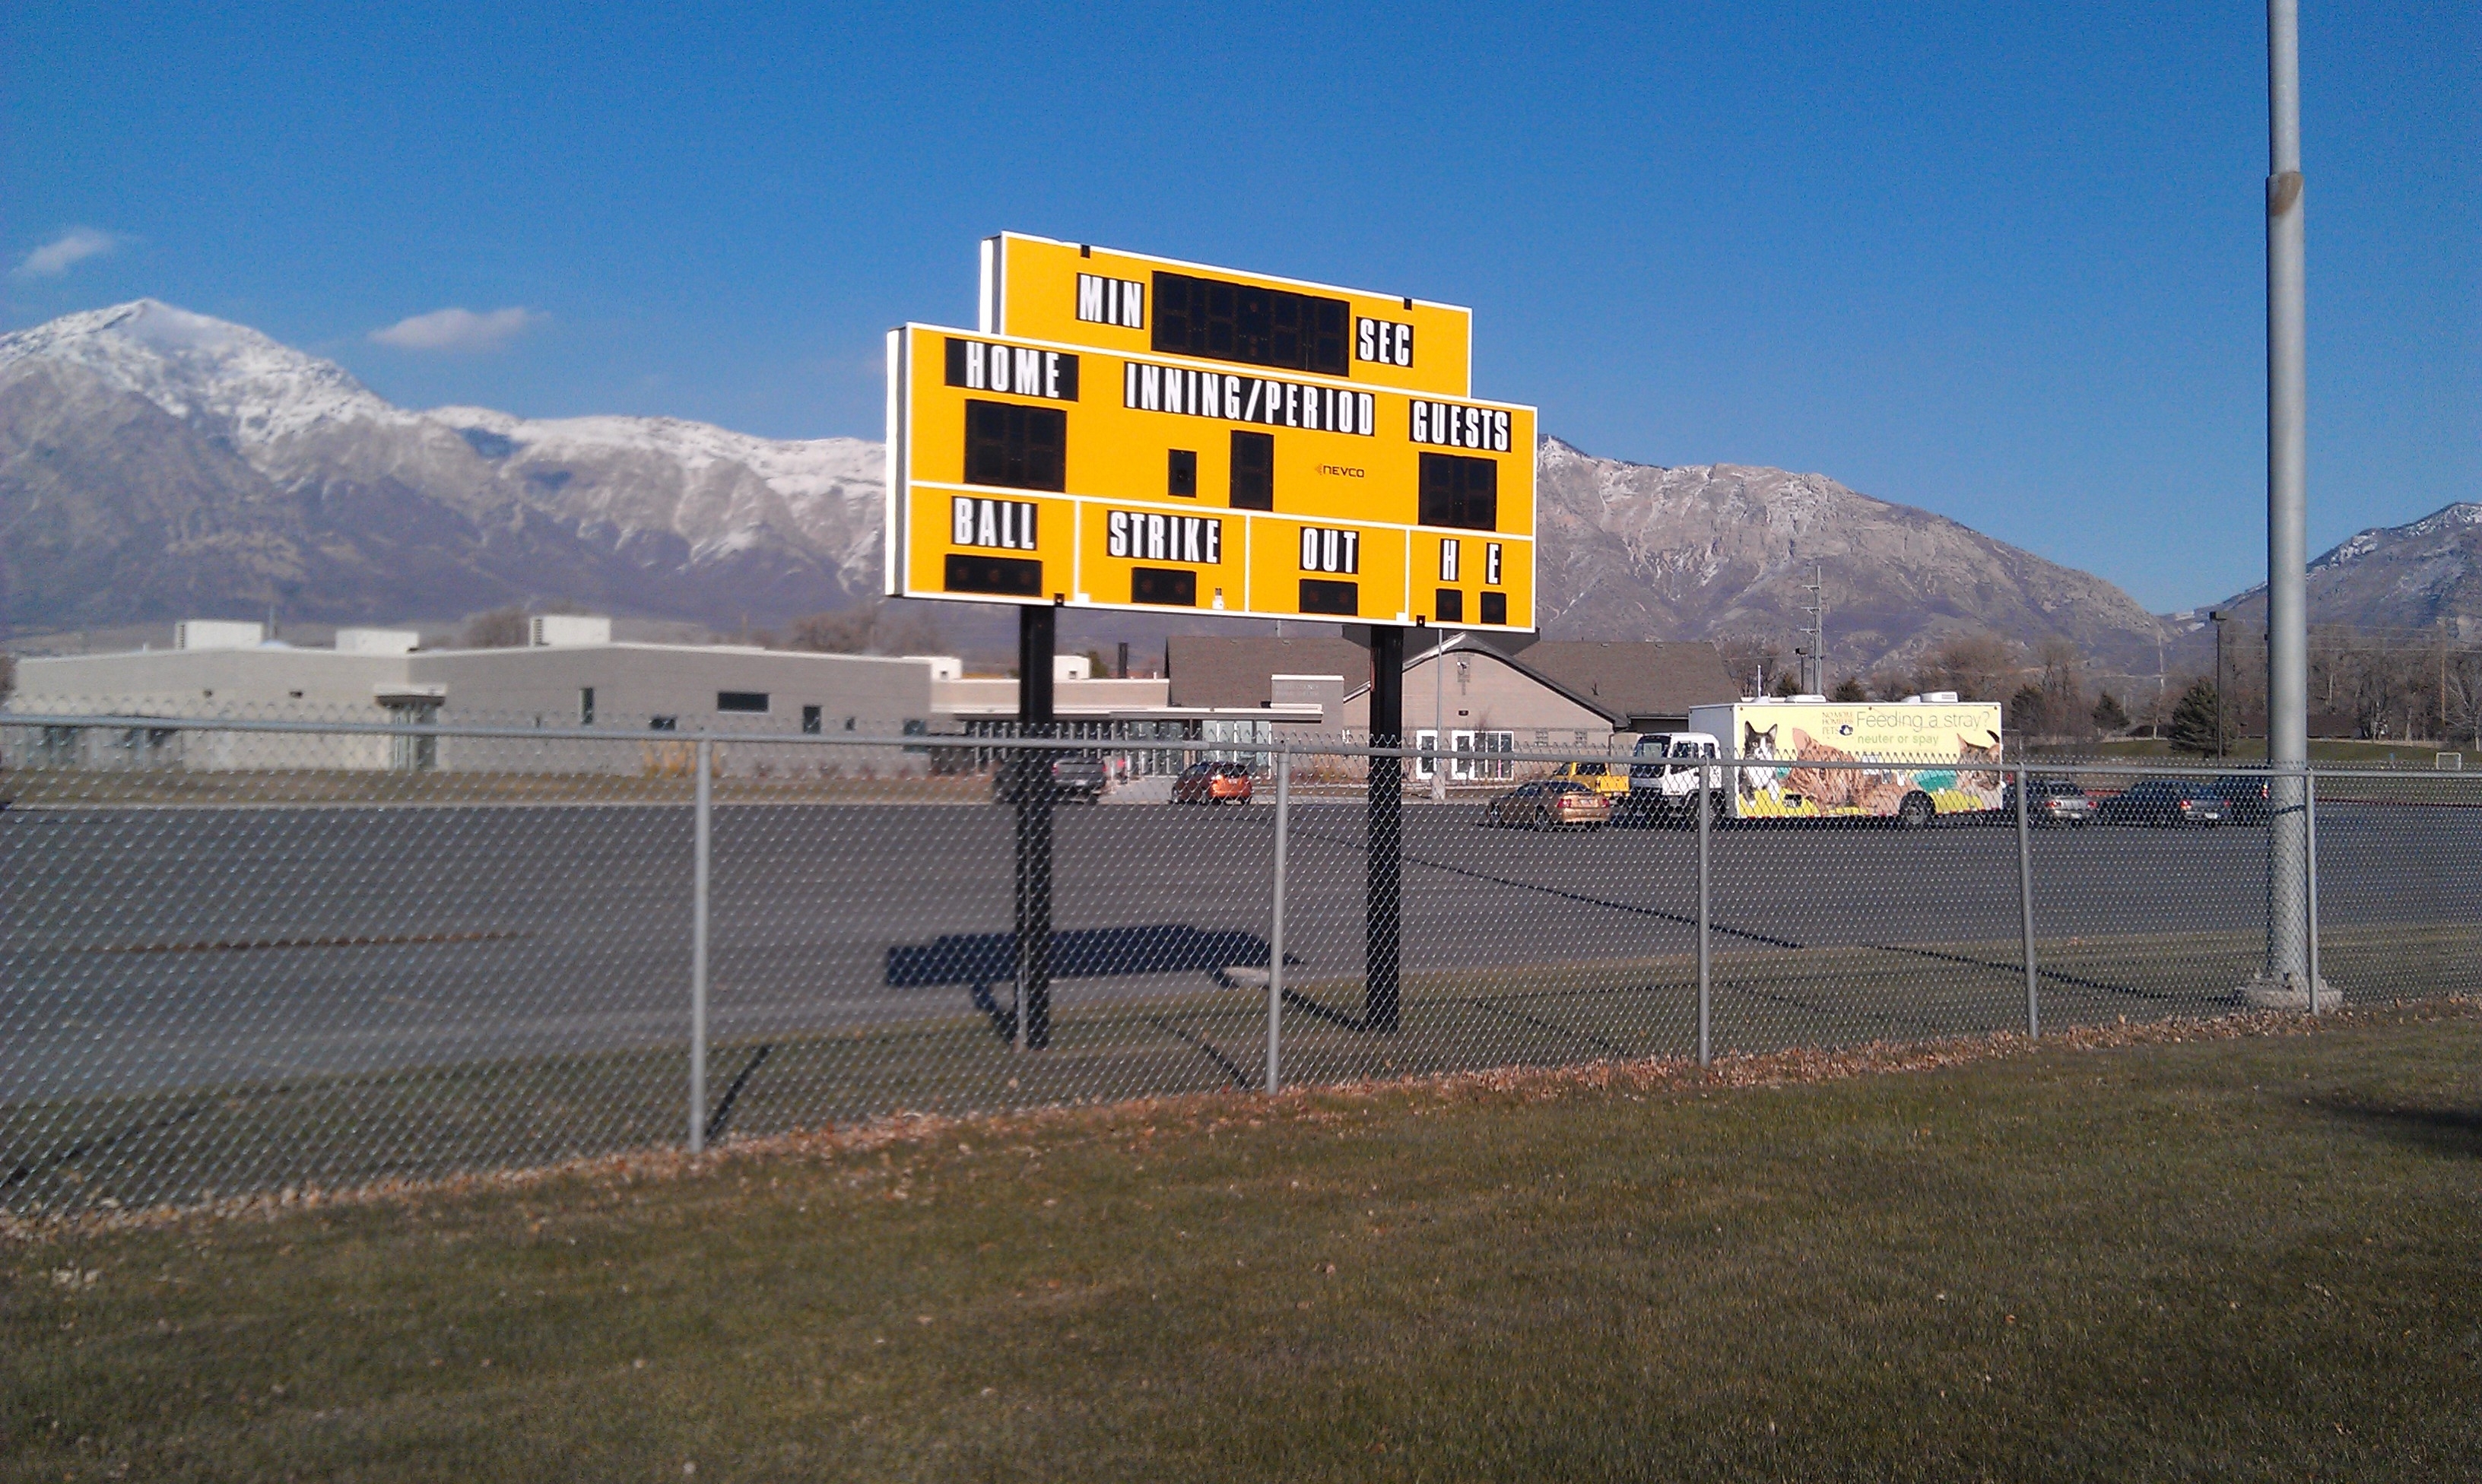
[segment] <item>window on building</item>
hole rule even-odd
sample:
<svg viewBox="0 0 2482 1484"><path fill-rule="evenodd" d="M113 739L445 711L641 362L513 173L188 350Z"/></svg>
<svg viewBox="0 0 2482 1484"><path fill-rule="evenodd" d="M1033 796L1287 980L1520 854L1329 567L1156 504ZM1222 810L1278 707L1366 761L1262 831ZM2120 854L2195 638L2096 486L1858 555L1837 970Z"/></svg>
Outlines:
<svg viewBox="0 0 2482 1484"><path fill-rule="evenodd" d="M965 420L965 481L975 484L1054 491L1065 490L1066 414L1064 409L968 400Z"/></svg>
<svg viewBox="0 0 2482 1484"><path fill-rule="evenodd" d="M1425 453L1419 456L1417 518L1420 524L1481 530L1495 530L1497 462L1492 459Z"/></svg>
<svg viewBox="0 0 2482 1484"><path fill-rule="evenodd" d="M770 697L768 692L726 690L717 692L716 710L720 713L765 715L770 711Z"/></svg>
<svg viewBox="0 0 2482 1484"><path fill-rule="evenodd" d="M595 721L595 690L593 687L580 688L579 696L579 718L581 726L593 726Z"/></svg>
<svg viewBox="0 0 2482 1484"><path fill-rule="evenodd" d="M806 705L802 708L801 718L801 730L805 735L820 735L823 731L823 707L815 705Z"/></svg>
<svg viewBox="0 0 2482 1484"><path fill-rule="evenodd" d="M1230 486L1229 503L1233 508L1273 510L1273 436L1267 433L1235 430L1230 436Z"/></svg>
<svg viewBox="0 0 2482 1484"><path fill-rule="evenodd" d="M669 732L677 730L677 717L673 716L651 716L648 725L650 731Z"/></svg>

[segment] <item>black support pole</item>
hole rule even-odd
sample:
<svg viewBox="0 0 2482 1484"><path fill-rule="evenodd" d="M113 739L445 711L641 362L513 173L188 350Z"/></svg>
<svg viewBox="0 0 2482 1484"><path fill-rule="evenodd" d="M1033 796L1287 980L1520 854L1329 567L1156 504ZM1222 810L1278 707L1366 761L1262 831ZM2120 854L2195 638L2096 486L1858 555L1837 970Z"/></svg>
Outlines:
<svg viewBox="0 0 2482 1484"><path fill-rule="evenodd" d="M1051 968L1052 775L1053 753L1020 748L1010 762L1016 771L1016 916L1017 1043L1027 1051L1047 1047ZM1056 641L1056 609L1047 605L1020 607L1018 733L1023 739L1050 738L1054 733L1053 658Z"/></svg>
<svg viewBox="0 0 2482 1484"><path fill-rule="evenodd" d="M1393 1034L1399 1024L1402 785L1402 758L1374 756L1370 759L1367 806L1366 972L1363 1027L1369 1031ZM1404 629L1373 625L1371 632L1370 745L1376 748L1401 747Z"/></svg>

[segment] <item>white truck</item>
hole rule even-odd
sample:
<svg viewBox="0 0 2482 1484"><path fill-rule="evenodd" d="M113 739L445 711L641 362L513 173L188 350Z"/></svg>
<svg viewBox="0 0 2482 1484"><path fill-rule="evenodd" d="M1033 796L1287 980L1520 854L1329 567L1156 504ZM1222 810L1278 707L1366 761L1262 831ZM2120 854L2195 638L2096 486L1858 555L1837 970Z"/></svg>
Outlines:
<svg viewBox="0 0 2482 1484"><path fill-rule="evenodd" d="M1881 818L1911 827L1926 826L1936 818L2002 807L2001 708L1995 703L1963 702L1944 692L1884 703L1836 703L1813 696L1751 700L1692 708L1684 731L1644 735L1633 749L1628 813L1646 822L1692 822L1703 781L1716 820ZM1739 759L1741 767L1701 766L1700 759Z"/></svg>

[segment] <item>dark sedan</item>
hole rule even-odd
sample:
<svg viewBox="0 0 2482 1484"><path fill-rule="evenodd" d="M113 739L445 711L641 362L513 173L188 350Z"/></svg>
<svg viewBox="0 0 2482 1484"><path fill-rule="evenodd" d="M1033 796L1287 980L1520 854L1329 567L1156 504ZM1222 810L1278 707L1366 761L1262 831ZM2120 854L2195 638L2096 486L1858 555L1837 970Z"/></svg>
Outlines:
<svg viewBox="0 0 2482 1484"><path fill-rule="evenodd" d="M2228 822L2239 825L2264 825L2270 819L2268 780L2265 774L2225 775L2205 785L2225 805Z"/></svg>
<svg viewBox="0 0 2482 1484"><path fill-rule="evenodd" d="M2224 823L2229 814L2224 800L2207 785L2194 780L2143 780L2124 792L2102 800L2094 817L2103 823L2162 826L2210 826Z"/></svg>

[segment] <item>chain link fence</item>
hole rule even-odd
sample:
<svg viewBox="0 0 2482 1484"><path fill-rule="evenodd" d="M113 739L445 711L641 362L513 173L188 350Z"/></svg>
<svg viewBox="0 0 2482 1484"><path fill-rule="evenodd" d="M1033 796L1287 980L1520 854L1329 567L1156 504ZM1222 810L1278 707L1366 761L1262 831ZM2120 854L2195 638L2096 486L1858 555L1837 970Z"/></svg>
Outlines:
<svg viewBox="0 0 2482 1484"><path fill-rule="evenodd" d="M0 1211L26 1216L498 1168L664 1144L693 1146L908 1111L947 1112L1597 1059L1702 1055L2226 1011L2268 957L2265 775L2120 762L1983 762L1955 791L1992 805L1904 829L1880 821L1733 820L1728 796L1757 765L1720 759L1704 781L1710 808L1655 809L1649 768L1598 752L1515 752L1458 768L1434 800L1427 759L1407 754L1401 804L1374 808L1368 781L1401 754L1309 742L1089 740L629 733L482 723L415 727L294 719L114 716L104 709L0 716ZM2482 775L2319 768L2312 777L2316 948L2323 981L2356 1003L2469 991L2482 981ZM1374 929L1373 862L1396 862L1396 927ZM1019 852L1049 835L1048 934Z"/></svg>

